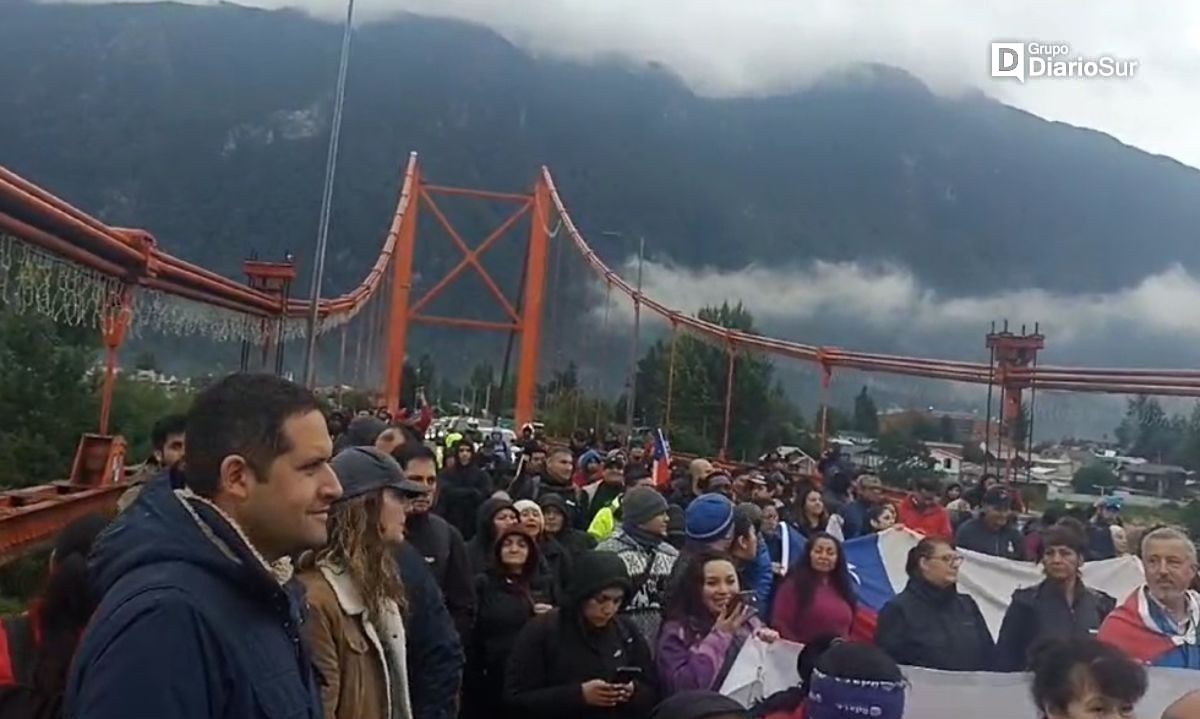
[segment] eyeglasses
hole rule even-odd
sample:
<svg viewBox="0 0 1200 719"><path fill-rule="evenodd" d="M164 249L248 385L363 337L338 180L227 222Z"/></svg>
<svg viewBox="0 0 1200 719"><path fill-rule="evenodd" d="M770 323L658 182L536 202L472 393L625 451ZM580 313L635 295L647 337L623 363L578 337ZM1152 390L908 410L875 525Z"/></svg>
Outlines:
<svg viewBox="0 0 1200 719"><path fill-rule="evenodd" d="M930 557L932 559L943 563L949 566L957 568L963 564L964 558L962 555L954 554L943 555Z"/></svg>

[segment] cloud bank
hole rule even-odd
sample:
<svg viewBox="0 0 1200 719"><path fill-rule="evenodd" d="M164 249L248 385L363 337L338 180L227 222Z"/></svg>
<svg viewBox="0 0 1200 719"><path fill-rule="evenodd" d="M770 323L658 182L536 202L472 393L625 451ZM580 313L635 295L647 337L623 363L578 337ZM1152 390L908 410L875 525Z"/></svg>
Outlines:
<svg viewBox="0 0 1200 719"><path fill-rule="evenodd" d="M1010 320L1015 331L1024 323L1031 332L1036 321L1059 357L1094 365L1120 360L1137 364L1166 366L1167 354L1182 362L1182 355L1162 350L1177 345L1187 347L1200 341L1200 280L1176 265L1109 294L1063 295L1040 289L1022 289L984 296L945 297L926 287L908 269L892 265L817 261L808 266L774 267L751 265L733 272L646 261L643 285L645 294L677 310L692 312L703 306L743 302L764 332L812 344L839 344L857 349L882 352L915 351L930 355L979 359L983 336L992 322ZM633 316L630 301L613 301L610 310L623 323ZM619 271L626 278L637 276L634 260L627 260ZM603 315L603 300L592 309L598 319Z"/></svg>
<svg viewBox="0 0 1200 719"><path fill-rule="evenodd" d="M801 88L829 69L855 62L880 62L904 68L946 94L973 88L1043 117L1102 130L1130 144L1200 167L1200 136L1192 130L1192 120L1200 111L1196 80L1200 72L1200 4L1189 0L1163 0L1150 6L1126 0L1015 0L987 3L952 0L809 0L603 0L357 0L356 15L362 23L386 19L406 12L483 23L534 53L588 62L613 57L665 64L699 93L720 96L773 93ZM1090 56L1110 53L1140 62L1135 78L1124 80L1035 80L1023 84L989 77L989 43L993 41L1032 41L1069 44L1074 52ZM346 0L244 0L245 4L269 8L298 7L320 18L341 21Z"/></svg>

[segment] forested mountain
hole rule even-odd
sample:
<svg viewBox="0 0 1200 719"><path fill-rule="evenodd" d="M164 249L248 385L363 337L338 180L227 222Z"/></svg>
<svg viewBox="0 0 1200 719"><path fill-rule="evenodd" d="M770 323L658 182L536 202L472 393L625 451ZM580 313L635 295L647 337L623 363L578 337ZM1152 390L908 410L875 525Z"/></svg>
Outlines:
<svg viewBox="0 0 1200 719"><path fill-rule="evenodd" d="M1177 262L1200 271L1200 173L1169 159L1140 152L1099 133L1045 121L979 96L943 99L903 72L880 67L849 68L802 92L782 97L715 100L698 97L663 70L614 64L586 66L531 56L484 28L405 16L359 29L355 39L333 234L332 283L342 288L363 273L387 225L405 155L416 148L436 181L501 189L527 188L539 164L550 164L579 224L594 234L610 228L652 237L653 252L686 264L725 267L808 258L893 260L913 269L922 283L950 295L1034 286L1066 291L1107 291ZM10 3L0 8L0 161L113 223L148 227L168 250L232 274L251 250L265 257L308 252L314 236L340 30L295 12L157 4L80 6ZM466 221L484 230L496 216L486 211ZM449 243L436 265L457 260Z"/></svg>

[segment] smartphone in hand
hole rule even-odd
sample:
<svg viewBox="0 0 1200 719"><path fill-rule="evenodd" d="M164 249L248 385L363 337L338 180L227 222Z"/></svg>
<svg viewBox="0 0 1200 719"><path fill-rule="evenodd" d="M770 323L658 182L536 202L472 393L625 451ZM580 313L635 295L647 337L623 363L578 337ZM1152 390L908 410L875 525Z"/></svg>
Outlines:
<svg viewBox="0 0 1200 719"><path fill-rule="evenodd" d="M643 671L641 667L633 666L621 666L615 671L612 683L620 685L630 684L642 679L643 675Z"/></svg>

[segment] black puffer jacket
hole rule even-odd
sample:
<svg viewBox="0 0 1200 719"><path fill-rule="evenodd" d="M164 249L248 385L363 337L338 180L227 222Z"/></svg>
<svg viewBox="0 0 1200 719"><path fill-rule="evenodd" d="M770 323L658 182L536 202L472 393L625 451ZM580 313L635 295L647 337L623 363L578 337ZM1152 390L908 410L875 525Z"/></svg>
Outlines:
<svg viewBox="0 0 1200 719"><path fill-rule="evenodd" d="M476 529L475 521L477 509L493 492L492 481L489 475L472 462L464 466L457 466L444 470L439 478L435 511L459 531L466 540L472 539Z"/></svg>
<svg viewBox="0 0 1200 719"><path fill-rule="evenodd" d="M1008 523L998 531L993 531L982 517L977 516L967 521L958 528L955 539L956 546L961 549L966 549L992 556L1016 560L1026 560L1024 549L1024 538L1013 522Z"/></svg>
<svg viewBox="0 0 1200 719"><path fill-rule="evenodd" d="M997 643L998 671L1017 672L1027 669L1030 649L1045 639L1085 638L1095 635L1104 619L1116 606L1116 599L1104 593L1077 584L1073 605L1069 605L1061 587L1054 581L1048 579L1036 586L1015 591L1004 618Z"/></svg>
<svg viewBox="0 0 1200 719"><path fill-rule="evenodd" d="M576 563L569 595L561 609L539 616L527 624L518 638L508 662L505 685L505 699L509 709L527 719L557 719L568 716L574 719L644 719L658 701L658 685L649 647L636 628L627 618L617 615L602 629L591 628L582 617L582 605L593 595L610 587L622 587L629 593L630 578L621 559L614 553L594 551L583 554ZM642 679L637 681L634 696L628 703L614 708L591 707L584 702L581 685L593 679L614 680L618 667L635 666L641 669Z"/></svg>
<svg viewBox="0 0 1200 719"><path fill-rule="evenodd" d="M973 598L957 592L956 587L938 588L920 578L911 578L906 588L884 606L879 615L875 642L900 664L954 671L984 671L993 669L995 648L994 642L983 616Z"/></svg>
<svg viewBox="0 0 1200 719"><path fill-rule="evenodd" d="M545 596L547 587L539 586L540 578L539 570L540 556L534 545L519 576L507 575L499 565L499 541L495 547L488 570L476 577L475 586L478 603L478 612L467 654L467 671L464 681L464 716L471 719L503 715L500 710L506 662L518 634L534 615L534 604L549 601ZM500 539L510 535L526 536L518 530L509 530Z"/></svg>
<svg viewBox="0 0 1200 719"><path fill-rule="evenodd" d="M549 508L557 509L565 518L564 528L558 533L552 536L566 551L572 562L584 553L595 548L597 544L597 540L585 531L578 529L571 525L574 508L568 505L562 494L553 492L542 494L538 502L544 513Z"/></svg>

